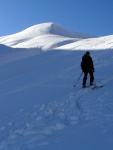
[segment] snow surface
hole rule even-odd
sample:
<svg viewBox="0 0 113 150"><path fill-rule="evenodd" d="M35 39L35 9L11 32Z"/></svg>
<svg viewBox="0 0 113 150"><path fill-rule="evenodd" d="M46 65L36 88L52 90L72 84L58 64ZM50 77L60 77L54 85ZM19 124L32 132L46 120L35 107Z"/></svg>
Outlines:
<svg viewBox="0 0 113 150"><path fill-rule="evenodd" d="M112 70L113 62L113 36L111 35L104 37L91 38L91 36L87 37L85 35L71 32L65 30L58 25L54 23L47 23L34 26L14 35L5 36L0 38L0 116L0 150L78 150L113 150L113 94L112 90L113 84L113 68ZM95 83L105 86L102 88L93 90L89 88L87 89L82 89L82 75L75 88L74 86L81 73L80 63L82 55L86 52L87 48L89 50L93 59L95 67ZM39 42L42 47L37 44L38 40L37 38L38 32L41 38ZM48 47L46 42L44 37L47 37L46 41L49 41L50 46ZM49 28L54 25L55 30ZM89 77L86 83L89 84ZM68 41L65 41L66 37ZM68 40L71 38L71 41Z"/></svg>

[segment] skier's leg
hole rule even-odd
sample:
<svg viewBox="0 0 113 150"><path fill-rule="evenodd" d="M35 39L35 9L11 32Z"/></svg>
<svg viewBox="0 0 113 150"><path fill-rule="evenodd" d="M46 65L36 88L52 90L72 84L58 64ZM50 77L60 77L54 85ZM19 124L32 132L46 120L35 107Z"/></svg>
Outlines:
<svg viewBox="0 0 113 150"><path fill-rule="evenodd" d="M87 86L86 85L86 82L88 73L86 70L84 73L83 83L83 87Z"/></svg>
<svg viewBox="0 0 113 150"><path fill-rule="evenodd" d="M94 79L93 71L91 71L93 70L89 71L90 77L90 85L93 85Z"/></svg>

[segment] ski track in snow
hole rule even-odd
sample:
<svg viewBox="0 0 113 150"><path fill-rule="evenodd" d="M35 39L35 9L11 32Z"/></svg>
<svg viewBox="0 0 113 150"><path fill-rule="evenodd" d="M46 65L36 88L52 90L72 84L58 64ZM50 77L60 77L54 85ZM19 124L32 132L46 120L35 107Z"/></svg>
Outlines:
<svg viewBox="0 0 113 150"><path fill-rule="evenodd" d="M27 147L36 142L39 144L40 144L40 140L44 139L58 131L64 130L66 128L71 125L75 125L79 120L79 115L81 115L81 110L77 103L78 100L81 95L81 93L85 93L81 90L81 92L77 93L73 93L68 96L61 99L59 100L61 101L55 101L46 106L47 105L38 106L34 106L34 108L32 108L32 112L26 113L28 112L24 112L24 110L20 110L20 112L12 117L13 119L12 121L10 120L7 125L3 127L0 130L5 133L3 134L8 136L7 139L7 141L5 136L5 142L2 142L1 146L0 144L1 149L9 149L14 147L12 146L18 145L18 149L21 148L19 145L23 146L24 148ZM10 132L9 135L5 134L7 133L7 128ZM22 118L20 119L24 121L20 123L20 120L16 119L18 118ZM28 121L29 119L29 122L26 122L26 117ZM21 127L22 125L22 128L18 128L18 126ZM31 137L32 135L32 139ZM26 142L27 140L27 144Z"/></svg>
<svg viewBox="0 0 113 150"><path fill-rule="evenodd" d="M46 141L47 137L52 135L59 131L59 132L66 129L67 128L74 125L75 126L81 119L84 120L93 120L95 116L94 117L89 114L84 112L84 108L81 104L81 103L85 98L89 92L94 92L93 90L89 89L79 89L78 87L78 91L70 93L70 95L65 96L67 97L62 97L62 99L54 101L47 105L43 105L41 106L35 105L32 109L31 107L29 112L26 112L22 109L16 114L10 118L14 118L8 122L6 117L6 123L4 118L1 122L5 121L6 125L7 126L1 127L0 131L3 132L4 137L6 141L1 142L0 146L1 150L4 149L10 150L11 149L15 149L15 144L18 148L16 149L21 149L30 148L31 145L43 145L50 144L47 142L43 142L41 141ZM99 99L102 100L102 98Z"/></svg>

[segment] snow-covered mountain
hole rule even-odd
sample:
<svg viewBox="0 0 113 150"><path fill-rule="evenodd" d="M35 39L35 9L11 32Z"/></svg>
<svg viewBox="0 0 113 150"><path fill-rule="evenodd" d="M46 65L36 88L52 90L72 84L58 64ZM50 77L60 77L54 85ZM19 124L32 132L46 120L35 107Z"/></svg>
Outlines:
<svg viewBox="0 0 113 150"><path fill-rule="evenodd" d="M113 36L111 35L104 37L95 37L68 31L62 27L54 23L46 23L31 27L19 33L12 35L5 36L0 38L0 150L78 150L112 150L113 148L113 94L112 90L113 84L113 68L112 70L113 62ZM87 51L85 50L89 50L93 59L95 68L95 83L99 85L103 84L103 88L93 90L89 88L87 89L82 89L82 76L76 84L77 81L81 74L80 64L82 55ZM89 84L89 77L87 80L87 84ZM73 87L75 83L77 87Z"/></svg>
<svg viewBox="0 0 113 150"><path fill-rule="evenodd" d="M41 48L43 50L53 49L53 48L77 41L81 39L92 37L94 36L91 36L79 33L72 32L55 23L51 22L52 23L46 23L35 25L31 27L30 27L23 31L15 34L3 37L0 38L0 43L15 48Z"/></svg>

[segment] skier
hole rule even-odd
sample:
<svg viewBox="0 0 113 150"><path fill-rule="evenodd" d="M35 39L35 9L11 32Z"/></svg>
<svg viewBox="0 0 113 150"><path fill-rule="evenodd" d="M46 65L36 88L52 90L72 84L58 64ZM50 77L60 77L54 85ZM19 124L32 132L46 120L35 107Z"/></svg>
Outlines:
<svg viewBox="0 0 113 150"><path fill-rule="evenodd" d="M92 57L90 56L90 52L88 51L83 55L85 56L82 56L81 68L84 73L83 81L82 85L83 83L83 88L87 87L86 86L86 82L88 74L90 75L90 86L94 85L93 84L94 78L93 71L94 73L94 67Z"/></svg>

